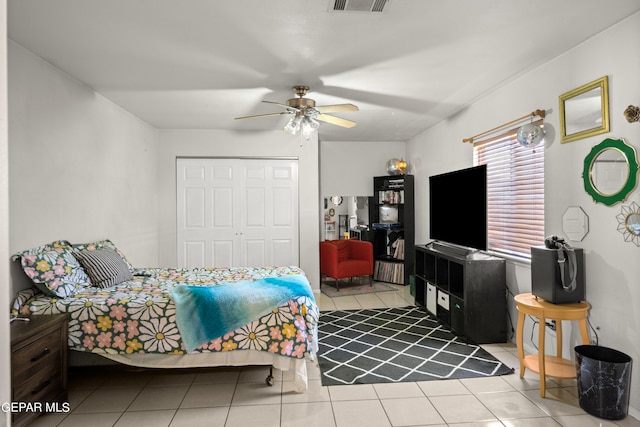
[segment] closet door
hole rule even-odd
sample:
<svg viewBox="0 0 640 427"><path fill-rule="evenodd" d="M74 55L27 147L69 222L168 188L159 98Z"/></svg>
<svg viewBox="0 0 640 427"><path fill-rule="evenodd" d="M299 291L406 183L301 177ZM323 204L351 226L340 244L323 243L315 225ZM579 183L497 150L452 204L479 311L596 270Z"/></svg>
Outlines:
<svg viewBox="0 0 640 427"><path fill-rule="evenodd" d="M240 215L240 182L237 160L223 159L177 159L177 222L178 266L187 267L235 266L242 265L239 241Z"/></svg>
<svg viewBox="0 0 640 427"><path fill-rule="evenodd" d="M281 265L298 265L298 176L296 160L257 159L177 159L177 233L179 266L231 267Z"/></svg>
<svg viewBox="0 0 640 427"><path fill-rule="evenodd" d="M276 265L298 265L298 187L297 160L260 160L256 159L241 161L242 178L241 183L242 201L241 214L242 222L240 232L244 265L254 267Z"/></svg>

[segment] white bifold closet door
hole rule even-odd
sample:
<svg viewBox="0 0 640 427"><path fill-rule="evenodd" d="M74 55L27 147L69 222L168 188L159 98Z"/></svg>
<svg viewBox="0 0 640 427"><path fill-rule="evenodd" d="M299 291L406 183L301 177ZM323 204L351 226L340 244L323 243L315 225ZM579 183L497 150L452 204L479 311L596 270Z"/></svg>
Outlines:
<svg viewBox="0 0 640 427"><path fill-rule="evenodd" d="M299 265L298 170L297 160L285 159L189 158L177 159L177 223L178 267L255 267L287 265Z"/></svg>

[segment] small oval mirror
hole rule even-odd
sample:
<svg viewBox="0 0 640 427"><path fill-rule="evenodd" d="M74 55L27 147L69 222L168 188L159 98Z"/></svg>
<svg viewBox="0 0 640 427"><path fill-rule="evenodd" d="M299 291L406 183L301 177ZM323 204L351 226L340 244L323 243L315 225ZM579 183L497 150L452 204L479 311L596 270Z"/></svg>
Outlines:
<svg viewBox="0 0 640 427"><path fill-rule="evenodd" d="M343 201L343 197L341 196L333 196L330 198L332 203L336 206L337 206L341 205Z"/></svg>
<svg viewBox="0 0 640 427"><path fill-rule="evenodd" d="M590 170L591 183L596 191L603 196L611 196L619 192L623 188L629 177L629 165L623 153L619 150L615 148L608 148L599 152L593 160Z"/></svg>

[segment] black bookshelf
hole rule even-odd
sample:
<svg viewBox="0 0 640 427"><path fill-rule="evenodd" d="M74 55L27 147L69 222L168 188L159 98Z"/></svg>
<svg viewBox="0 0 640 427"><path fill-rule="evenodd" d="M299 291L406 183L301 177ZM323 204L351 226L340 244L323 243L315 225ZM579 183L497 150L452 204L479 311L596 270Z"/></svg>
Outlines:
<svg viewBox="0 0 640 427"><path fill-rule="evenodd" d="M370 210L370 225L373 230L373 240L375 264L374 275L375 280L405 285L409 284L411 275L414 271L415 249L415 199L414 175L390 175L388 176L373 177L373 198ZM397 251L397 242L401 238L403 242L402 247Z"/></svg>

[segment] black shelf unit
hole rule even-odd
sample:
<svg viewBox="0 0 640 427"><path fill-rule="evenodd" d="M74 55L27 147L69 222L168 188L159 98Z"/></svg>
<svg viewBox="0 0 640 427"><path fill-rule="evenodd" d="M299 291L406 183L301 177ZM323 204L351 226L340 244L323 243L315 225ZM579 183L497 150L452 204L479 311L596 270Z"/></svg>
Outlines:
<svg viewBox="0 0 640 427"><path fill-rule="evenodd" d="M370 225L373 229L374 258L376 262L376 266L374 270L374 279L404 285L409 285L410 277L414 270L415 254L415 203L414 196L415 192L414 175L390 175L373 178L373 198L370 210ZM394 258L394 249L388 244L397 236L401 236L404 242L404 259ZM375 224L385 223L387 213L397 211L397 226L389 229L376 229Z"/></svg>
<svg viewBox="0 0 640 427"><path fill-rule="evenodd" d="M424 307L440 321L456 332L479 344L506 342L507 336L506 277L505 260L482 252L473 252L466 255L445 252L430 245L420 245L415 247L415 303Z"/></svg>

